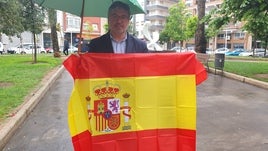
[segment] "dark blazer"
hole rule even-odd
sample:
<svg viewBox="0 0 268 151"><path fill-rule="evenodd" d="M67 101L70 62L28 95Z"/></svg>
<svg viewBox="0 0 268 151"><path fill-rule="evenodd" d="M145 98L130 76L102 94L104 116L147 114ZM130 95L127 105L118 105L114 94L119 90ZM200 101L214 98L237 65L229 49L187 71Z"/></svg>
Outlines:
<svg viewBox="0 0 268 151"><path fill-rule="evenodd" d="M110 36L110 34L109 32L99 37L91 40L91 41L89 45L89 51L87 52L94 53L114 53ZM127 34L126 47L126 53L144 53L148 52L148 50L147 46L145 42L129 34Z"/></svg>

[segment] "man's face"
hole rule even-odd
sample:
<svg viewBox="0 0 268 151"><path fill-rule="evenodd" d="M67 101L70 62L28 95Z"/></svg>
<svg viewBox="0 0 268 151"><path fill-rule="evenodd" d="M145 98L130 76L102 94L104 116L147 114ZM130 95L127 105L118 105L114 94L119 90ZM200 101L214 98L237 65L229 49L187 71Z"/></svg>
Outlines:
<svg viewBox="0 0 268 151"><path fill-rule="evenodd" d="M123 9L119 8L115 8L115 9L111 11L108 17L108 22L110 31L113 33L122 34L126 32L129 24L129 16L127 11Z"/></svg>

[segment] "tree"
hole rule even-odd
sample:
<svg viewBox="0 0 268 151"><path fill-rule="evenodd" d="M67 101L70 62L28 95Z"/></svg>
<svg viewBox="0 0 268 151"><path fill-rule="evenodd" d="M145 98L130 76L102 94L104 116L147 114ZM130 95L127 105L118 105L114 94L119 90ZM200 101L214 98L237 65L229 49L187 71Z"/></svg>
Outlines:
<svg viewBox="0 0 268 151"><path fill-rule="evenodd" d="M205 24L202 20L205 15L205 6L206 0L199 0L197 1L198 13L198 25L195 37L195 51L201 53L206 53L206 46L205 29Z"/></svg>
<svg viewBox="0 0 268 151"><path fill-rule="evenodd" d="M191 16L193 17L189 17L186 22L186 29L185 33L187 38L190 38L194 36L197 28L198 19L197 16Z"/></svg>
<svg viewBox="0 0 268 151"><path fill-rule="evenodd" d="M245 30L250 33L253 34L254 41L256 41L256 39L262 39L267 40L265 38L265 34L267 34L267 21L266 23L268 12L268 5L267 0L239 0L241 1L233 0L226 0L221 4L220 8L218 8L212 11L206 16L205 20L208 24L209 30L210 31L216 31L220 29L225 25L226 25L230 22L234 23L238 21L241 21L245 23ZM212 32L209 34L214 33Z"/></svg>
<svg viewBox="0 0 268 151"><path fill-rule="evenodd" d="M32 0L20 0L20 2L22 5L22 14L21 14L24 19L22 20L22 24L24 28L24 31L29 31L32 33L34 42L34 55L33 59L35 64L37 61L37 57L36 40L36 34L40 34L43 30L44 20L45 15L44 14L44 10L39 7L38 5L34 4Z"/></svg>
<svg viewBox="0 0 268 151"><path fill-rule="evenodd" d="M23 18L22 18L21 14L22 6L17 0L1 0L0 3L0 40L1 42L1 35L2 33L7 35L10 36L19 35L24 29L22 23Z"/></svg>
<svg viewBox="0 0 268 151"><path fill-rule="evenodd" d="M54 55L54 57L60 57L58 40L57 31L57 20L56 11L53 9L47 9L49 21L49 23L51 31L52 46Z"/></svg>
<svg viewBox="0 0 268 151"><path fill-rule="evenodd" d="M185 5L183 2L179 2L179 3L173 6L169 9L169 15L166 20L166 24L163 30L160 34L160 39L162 43L165 40L169 40L173 42L181 42L181 45L185 39L186 40L190 38L188 34L186 34L187 25L186 24L191 15L186 9ZM167 38L168 37L170 38Z"/></svg>
<svg viewBox="0 0 268 151"><path fill-rule="evenodd" d="M170 38L167 33L166 31L162 31L159 36L159 43L161 44L165 44L166 43L167 44L167 48L171 48L172 47Z"/></svg>
<svg viewBox="0 0 268 151"><path fill-rule="evenodd" d="M253 18L249 18L246 22L243 28L243 29L252 34L254 41L254 46L253 44L254 49L257 48L256 43L257 40L261 40L264 48L266 49L267 48L268 40L268 16L263 13L261 13L259 14ZM265 53L264 55L266 55L266 50ZM253 52L254 54L254 51Z"/></svg>

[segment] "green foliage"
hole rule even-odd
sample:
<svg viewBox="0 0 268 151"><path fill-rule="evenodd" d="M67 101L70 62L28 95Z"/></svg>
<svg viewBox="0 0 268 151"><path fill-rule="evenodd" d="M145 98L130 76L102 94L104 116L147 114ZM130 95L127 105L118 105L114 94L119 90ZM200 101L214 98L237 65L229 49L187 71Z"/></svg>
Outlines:
<svg viewBox="0 0 268 151"><path fill-rule="evenodd" d="M22 14L21 14L24 19L23 19L22 23L25 31L30 31L33 33L38 34L42 32L43 30L44 21L45 15L45 11L41 8L38 5L34 4L32 0L19 0L22 5L23 5L22 10Z"/></svg>
<svg viewBox="0 0 268 151"><path fill-rule="evenodd" d="M108 32L109 31L109 27L107 23L105 24L104 25L105 32Z"/></svg>
<svg viewBox="0 0 268 151"><path fill-rule="evenodd" d="M173 6L169 9L169 15L166 20L166 24L163 30L160 34L160 36L161 42L166 41L164 42L169 42L165 40L170 40L176 42L185 40L189 39L192 35L191 36L190 30L194 30L195 32L195 29L190 29L190 27L194 27L193 22L194 24L194 19L191 19L188 24L189 25L191 26L187 27L187 21L190 17L191 16L189 12L187 11L184 3L183 2L179 2L179 3Z"/></svg>
<svg viewBox="0 0 268 151"><path fill-rule="evenodd" d="M195 32L197 28L198 19L197 16L191 16L193 17L189 17L186 22L186 30L185 32L187 39L193 37L195 34Z"/></svg>
<svg viewBox="0 0 268 151"><path fill-rule="evenodd" d="M253 18L248 18L248 19L245 24L243 28L245 30L249 32L253 35L254 39L257 39L262 41L263 43L263 47L267 48L268 34L268 16L263 13L261 13L259 14ZM262 31L259 31L260 30Z"/></svg>
<svg viewBox="0 0 268 151"><path fill-rule="evenodd" d="M0 0L0 33L1 33L12 36L20 34L24 29L22 23L23 18L22 18L21 14L22 6L17 0Z"/></svg>
<svg viewBox="0 0 268 151"><path fill-rule="evenodd" d="M7 34L5 35L12 36L17 35L17 36L24 31L30 31L37 34L42 32L40 31L44 30L42 28L44 24L44 16L45 18L44 12L41 8L36 5L32 3L32 0L0 0L0 29L0 33Z"/></svg>
<svg viewBox="0 0 268 151"><path fill-rule="evenodd" d="M262 39L262 33L267 33L267 24L263 24L263 18L266 18L268 11L268 4L267 0L224 0L220 7L212 11L206 16L204 20L207 24L209 28L208 29L207 34L209 37L216 36L214 35L218 33L216 32L222 28L222 27L230 22L244 21L246 24L245 28L248 32L252 33L256 36L261 36L259 37L255 37L258 39ZM254 27L249 27L251 26L255 26L258 25L258 28ZM255 23L249 23L253 21ZM259 22L261 23L256 23Z"/></svg>
<svg viewBox="0 0 268 151"><path fill-rule="evenodd" d="M159 40L160 44L164 44L165 43L170 42L170 38L165 30L161 32L159 36Z"/></svg>

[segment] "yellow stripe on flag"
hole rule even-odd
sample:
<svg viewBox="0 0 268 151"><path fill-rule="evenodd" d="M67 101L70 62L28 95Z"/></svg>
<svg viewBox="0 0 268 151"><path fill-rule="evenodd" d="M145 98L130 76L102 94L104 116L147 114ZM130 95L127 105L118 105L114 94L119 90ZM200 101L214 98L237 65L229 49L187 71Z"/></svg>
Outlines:
<svg viewBox="0 0 268 151"><path fill-rule="evenodd" d="M73 92L70 99L68 111L69 113L69 124L71 136L74 136L83 132L89 130L93 136L111 133L127 132L144 130L157 129L177 128L195 130L196 128L196 82L195 75L174 75L172 76L160 76L140 77L108 78L86 79L76 79ZM110 87L119 89L118 93L111 91L110 95L114 94L112 99L103 99L101 93L95 93L99 90ZM120 106L120 110L117 115L111 120L110 116L112 109L107 109L108 106L112 106L116 107ZM119 117L120 122L118 127L116 127L118 120ZM112 113L117 113L115 109ZM117 106L116 101L120 103ZM99 114L104 112L106 114ZM101 116L99 115L108 115L106 116ZM115 129L111 129L112 126Z"/></svg>

